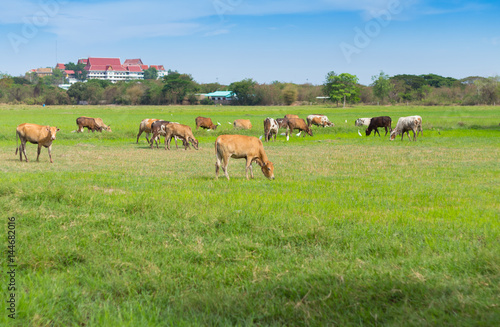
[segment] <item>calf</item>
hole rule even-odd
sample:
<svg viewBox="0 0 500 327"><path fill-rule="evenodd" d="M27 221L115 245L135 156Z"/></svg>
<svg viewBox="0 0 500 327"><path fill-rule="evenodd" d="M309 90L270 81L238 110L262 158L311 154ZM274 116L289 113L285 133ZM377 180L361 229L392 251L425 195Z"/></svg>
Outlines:
<svg viewBox="0 0 500 327"><path fill-rule="evenodd" d="M112 131L110 127L111 124L107 125L106 125L101 118L94 118L94 120L96 123L101 129L102 130L100 131L105 130L109 132L113 132Z"/></svg>
<svg viewBox="0 0 500 327"><path fill-rule="evenodd" d="M371 118L370 122L366 131L366 136L369 136L372 130L375 130L374 135L374 136L378 133L380 138L380 134L378 130L379 127L384 127L386 132L385 136L386 136L388 132L388 127L392 133L392 129L391 125L392 121L390 117L386 116L379 116L381 117L377 117Z"/></svg>
<svg viewBox="0 0 500 327"><path fill-rule="evenodd" d="M26 143L29 142L33 144L38 144L37 157L37 161L39 161L39 157L41 150L41 146L48 148L48 152L51 164L53 162L51 156L51 149L52 143L56 138L56 134L60 129L56 127L45 126L34 124L24 123L17 126L16 131L16 156L19 150L20 156L20 161L22 161L22 155L24 154L27 163L28 161L26 154ZM19 138L22 144L17 148L18 140Z"/></svg>
<svg viewBox="0 0 500 327"><path fill-rule="evenodd" d="M268 117L264 121L264 125L265 141L268 142L272 137L274 133L274 137L273 141L275 141L278 133L279 126L276 120Z"/></svg>
<svg viewBox="0 0 500 327"><path fill-rule="evenodd" d="M311 136L313 136L313 131L309 128L304 120L299 118L290 118L292 119L288 119L287 126L287 130L286 135L288 141L289 133L294 133L292 132L296 129L302 132L303 131L310 135ZM305 134L302 136L305 137Z"/></svg>
<svg viewBox="0 0 500 327"><path fill-rule="evenodd" d="M236 119L233 124L235 129L250 129L252 128L252 124L251 124L250 120L244 119Z"/></svg>
<svg viewBox="0 0 500 327"><path fill-rule="evenodd" d="M409 139L411 141L409 134L409 131L413 131L413 140L416 141L416 137L419 127L421 124L421 117L420 119L415 116L411 116L407 117L400 117L395 128L392 132L391 130L390 139L391 141L395 139L396 136L400 134L402 135L401 142L403 139L405 131L406 132Z"/></svg>
<svg viewBox="0 0 500 327"><path fill-rule="evenodd" d="M137 136L136 144L137 144L140 136L144 131L146 133L146 137L147 143L151 143L150 142L148 137L151 132L152 134L152 127L151 127L154 122L159 121L159 119L145 119L141 121L139 128L139 132Z"/></svg>
<svg viewBox="0 0 500 327"><path fill-rule="evenodd" d="M275 119L278 124L278 127L282 129L286 129L288 125L288 119L286 118L278 118L276 119Z"/></svg>
<svg viewBox="0 0 500 327"><path fill-rule="evenodd" d="M153 142L157 142L156 143L158 149L158 140L161 136L165 136L165 148L167 148L167 130L166 126L170 124L176 124L178 123L173 123L169 121L160 120L154 121L151 126L151 131L153 135L152 136L150 140L151 148L153 148ZM169 138L173 137L176 145L177 150L178 149L177 140L174 135ZM183 144L185 145L185 140L183 140Z"/></svg>
<svg viewBox="0 0 500 327"><path fill-rule="evenodd" d="M355 122L355 126L361 126L366 125L364 126L369 126L371 119L372 118L358 118Z"/></svg>
<svg viewBox="0 0 500 327"><path fill-rule="evenodd" d="M84 128L86 128L90 131L91 130L92 132L97 131L102 132L102 127L96 122L94 118L82 116L76 119L76 124L78 125L78 129L77 132L83 132Z"/></svg>
<svg viewBox="0 0 500 327"><path fill-rule="evenodd" d="M186 151L189 146L189 141L195 149L198 150L198 145L199 143L194 136L190 127L186 125L175 123L170 123L165 126L166 130L166 136L165 138L167 147L170 151L170 146L171 138L176 137L183 139L183 144Z"/></svg>
<svg viewBox="0 0 500 327"><path fill-rule="evenodd" d="M296 119L300 117L297 115L291 114L287 114L286 113L285 118L289 119L296 118Z"/></svg>
<svg viewBox="0 0 500 327"><path fill-rule="evenodd" d="M274 179L274 166L269 160L264 150L262 142L256 137L241 135L221 135L216 140L215 144L216 164L216 179L218 179L219 169L222 165L222 169L227 179L230 180L227 170L229 157L237 159L242 158L246 158L246 167L245 171L247 180L249 179L248 174L248 169L250 171L251 178L254 178L252 164L255 161L260 166L263 173L268 179Z"/></svg>
<svg viewBox="0 0 500 327"><path fill-rule="evenodd" d="M328 120L327 116L323 115L310 115L307 117L307 121L308 127L311 127L313 125L325 127L333 127L334 125L333 123Z"/></svg>
<svg viewBox="0 0 500 327"><path fill-rule="evenodd" d="M199 116L195 119L196 127L197 131L199 127L206 129L216 130L217 126L218 125L213 124L211 118L207 118Z"/></svg>

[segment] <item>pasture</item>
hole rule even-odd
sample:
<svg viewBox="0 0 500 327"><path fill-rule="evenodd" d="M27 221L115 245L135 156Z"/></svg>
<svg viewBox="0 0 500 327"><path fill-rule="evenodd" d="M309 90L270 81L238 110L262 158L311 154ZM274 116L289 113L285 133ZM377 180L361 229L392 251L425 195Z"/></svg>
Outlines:
<svg viewBox="0 0 500 327"><path fill-rule="evenodd" d="M84 106L40 107L0 105L0 192L2 248L7 248L7 217L16 217L16 320L7 317L8 275L1 276L0 326L183 326L202 325L371 326L495 326L500 320L500 107L369 107L339 108L324 106L282 107L244 107L182 106L156 107ZM265 117L282 117L289 112L304 118L309 114L326 114L335 128L313 127L314 137L291 136L289 143L279 134L277 142L263 143L269 159L274 163L276 180L267 180L254 163L255 180L245 180L244 160L229 159L230 181L215 178L215 136L228 133L262 136ZM159 118L188 124L200 142L200 149L178 150L150 149L143 134L135 145L140 121L145 118ZM383 136L364 136L364 128L354 127L355 118L389 115L394 129L399 116L422 115L424 135L413 142ZM27 144L28 163L19 161L15 153L15 126L27 122L60 127L52 148L53 165L45 147L36 163L36 145ZM101 117L112 129L113 133L75 133L77 116ZM195 117L202 115L222 124L216 131L195 130ZM238 118L251 119L254 129L236 133L229 123ZM2 271L7 271L7 254L2 251Z"/></svg>

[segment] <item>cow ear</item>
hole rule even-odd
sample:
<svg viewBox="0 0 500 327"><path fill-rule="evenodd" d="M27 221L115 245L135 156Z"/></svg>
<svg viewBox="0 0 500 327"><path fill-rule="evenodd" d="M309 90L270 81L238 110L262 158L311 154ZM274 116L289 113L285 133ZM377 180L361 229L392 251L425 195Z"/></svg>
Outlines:
<svg viewBox="0 0 500 327"><path fill-rule="evenodd" d="M60 131L59 127L58 129L57 127L56 132Z"/></svg>

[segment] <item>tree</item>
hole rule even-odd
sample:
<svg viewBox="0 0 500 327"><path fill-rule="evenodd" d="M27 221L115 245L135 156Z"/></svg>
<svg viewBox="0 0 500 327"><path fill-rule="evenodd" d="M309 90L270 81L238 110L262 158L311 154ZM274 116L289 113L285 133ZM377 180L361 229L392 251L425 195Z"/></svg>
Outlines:
<svg viewBox="0 0 500 327"><path fill-rule="evenodd" d="M344 103L343 106L345 107L346 100L350 100L351 96L353 101L359 92L359 87L357 86L358 80L357 76L346 73L344 73L337 75L333 70L327 74L325 83L323 85L323 89L325 94L329 96L331 100L336 102L338 107L339 100L340 102L343 98Z"/></svg>
<svg viewBox="0 0 500 327"><path fill-rule="evenodd" d="M177 72L173 72L163 77L164 84L162 92L165 96L166 100L171 103L181 103L184 98L189 92L193 92L197 90L197 83L193 79L191 75L187 74L181 74Z"/></svg>
<svg viewBox="0 0 500 327"><path fill-rule="evenodd" d="M290 85L285 88L283 92L283 98L286 105L290 105L294 103L297 99L298 93L296 87Z"/></svg>
<svg viewBox="0 0 500 327"><path fill-rule="evenodd" d="M254 105L259 102L255 89L257 83L252 79L248 78L238 82L234 82L229 85L229 90L233 91L235 95L235 99L233 103L241 105Z"/></svg>
<svg viewBox="0 0 500 327"><path fill-rule="evenodd" d="M379 98L382 103L384 102L384 99L389 97L390 92L394 89L394 85L390 81L390 77L382 71L381 71L379 75L378 76L376 75L372 76L372 79L373 83L371 84L375 97Z"/></svg>
<svg viewBox="0 0 500 327"><path fill-rule="evenodd" d="M144 79L146 80L150 79L155 80L158 78L158 72L156 68L154 67L149 67L148 69L144 71Z"/></svg>
<svg viewBox="0 0 500 327"><path fill-rule="evenodd" d="M496 77L491 77L481 80L477 80L473 83L476 85L479 98L482 103L491 104L495 104L498 102L500 95L500 76L494 76Z"/></svg>
<svg viewBox="0 0 500 327"><path fill-rule="evenodd" d="M66 70L73 70L75 75L75 78L80 81L82 81L86 80L87 76L87 71L84 69L86 65L82 63L76 64L72 63L74 62L70 62L66 64L65 65Z"/></svg>

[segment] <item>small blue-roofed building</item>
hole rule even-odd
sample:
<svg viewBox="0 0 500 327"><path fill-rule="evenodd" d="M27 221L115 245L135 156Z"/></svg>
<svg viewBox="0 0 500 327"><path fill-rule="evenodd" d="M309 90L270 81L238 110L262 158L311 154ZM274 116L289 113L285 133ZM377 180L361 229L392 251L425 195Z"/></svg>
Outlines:
<svg viewBox="0 0 500 327"><path fill-rule="evenodd" d="M231 102L234 98L234 93L231 91L215 91L215 92L204 94L205 97L211 99L216 104L230 104Z"/></svg>

